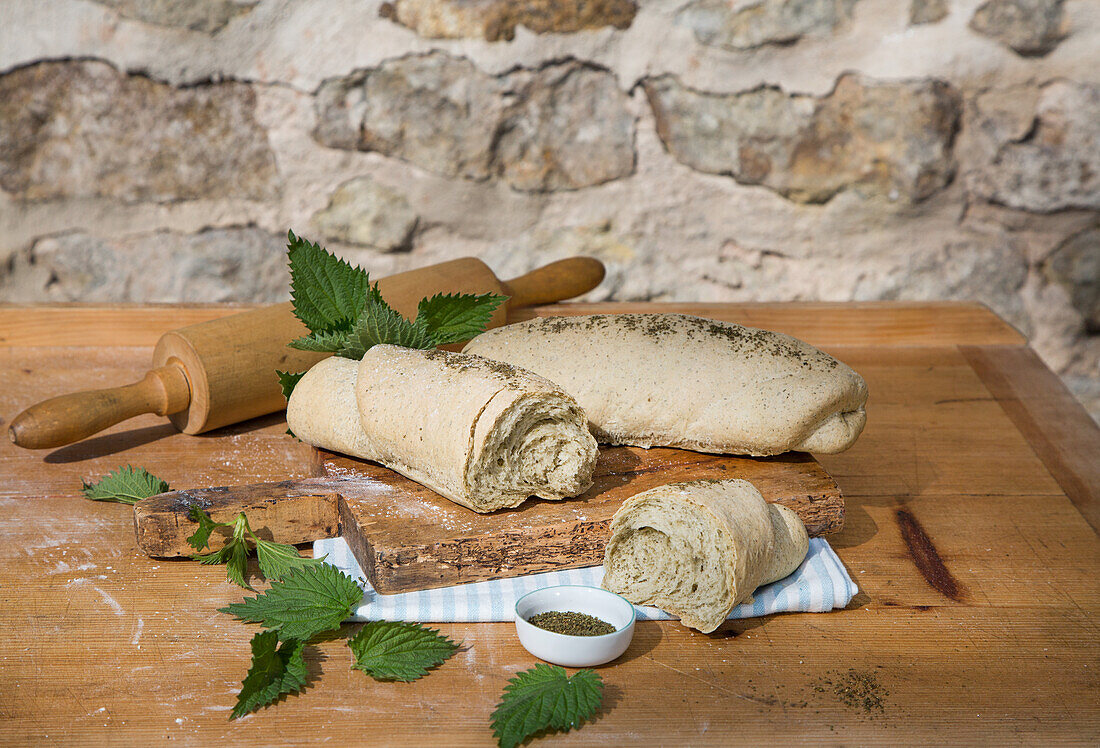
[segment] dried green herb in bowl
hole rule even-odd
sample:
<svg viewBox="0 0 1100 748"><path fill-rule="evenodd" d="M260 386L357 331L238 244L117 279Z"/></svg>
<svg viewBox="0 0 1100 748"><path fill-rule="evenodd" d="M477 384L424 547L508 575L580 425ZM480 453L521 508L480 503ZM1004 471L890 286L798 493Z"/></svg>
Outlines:
<svg viewBox="0 0 1100 748"><path fill-rule="evenodd" d="M611 624L595 616L573 611L547 611L534 615L527 619L529 623L545 630L560 634L575 636L600 636L616 632L616 628Z"/></svg>

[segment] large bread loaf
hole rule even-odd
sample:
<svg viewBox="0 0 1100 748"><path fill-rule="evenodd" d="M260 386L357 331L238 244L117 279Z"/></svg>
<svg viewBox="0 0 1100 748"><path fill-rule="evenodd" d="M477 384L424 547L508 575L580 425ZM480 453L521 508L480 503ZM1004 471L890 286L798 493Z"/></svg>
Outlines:
<svg viewBox="0 0 1100 748"><path fill-rule="evenodd" d="M319 362L297 384L288 403L287 421L294 434L307 443L378 462L477 512L517 506L532 495L555 500L579 494L589 488L598 448L587 428L585 415L572 397L550 381L512 366L471 355L376 345L359 362L333 357Z"/></svg>
<svg viewBox="0 0 1100 748"><path fill-rule="evenodd" d="M828 354L787 335L681 314L625 314L540 318L491 330L471 340L463 351L510 363L549 378L575 397L588 416L597 440L612 444L679 447L706 452L763 456L794 450L823 453L841 452L854 442L865 425L866 384L855 371Z"/></svg>
<svg viewBox="0 0 1100 748"><path fill-rule="evenodd" d="M796 513L784 506L766 503L753 484L742 480L707 480L665 485L638 494L625 501L612 519L606 552L603 586L636 604L653 605L680 617L682 623L708 634L719 626L736 604L746 601L757 587L784 578L798 568L808 552L808 534Z"/></svg>

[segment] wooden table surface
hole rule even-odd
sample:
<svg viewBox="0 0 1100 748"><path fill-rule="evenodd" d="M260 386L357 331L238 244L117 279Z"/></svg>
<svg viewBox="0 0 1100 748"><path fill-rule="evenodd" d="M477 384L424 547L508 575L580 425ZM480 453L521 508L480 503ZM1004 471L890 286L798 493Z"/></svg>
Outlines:
<svg viewBox="0 0 1100 748"><path fill-rule="evenodd" d="M619 661L599 669L607 687L604 708L583 730L540 738L534 744L913 743L1097 743L1100 731L1100 431L1013 329L977 304L664 304L569 305L537 309L535 313L676 310L789 332L836 355L862 373L870 388L867 429L850 451L821 458L847 497L847 526L830 541L862 590L847 609L827 614L789 614L727 623L710 636L667 622L639 623L633 645ZM135 546L130 507L85 501L79 483L126 463L142 465L179 488L278 480L307 474L307 448L285 435L280 415L197 437L178 434L163 420L147 415L68 448L36 452L0 447L0 637L0 743L233 744L492 744L489 716L508 677L536 662L517 642L512 624L448 624L440 628L463 645L458 654L418 683L377 683L351 667L342 641L322 642L308 657L313 679L306 692L234 723L227 720L249 661L248 642L255 630L215 610L242 597L220 567L145 558ZM27 405L54 394L134 380L149 363L152 343L166 329L235 311L228 306L72 306L0 307L0 415L5 423Z"/></svg>

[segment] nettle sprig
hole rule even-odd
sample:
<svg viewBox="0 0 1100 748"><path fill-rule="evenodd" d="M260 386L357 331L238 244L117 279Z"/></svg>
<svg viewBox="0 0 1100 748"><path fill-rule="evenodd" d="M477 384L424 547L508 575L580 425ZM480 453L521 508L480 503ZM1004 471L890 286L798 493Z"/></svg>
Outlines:
<svg viewBox="0 0 1100 748"><path fill-rule="evenodd" d="M195 533L187 538L187 542L198 552L191 557L206 565L226 564L228 580L246 589L252 589L247 582L247 563L251 548L255 549L261 573L269 580L278 580L293 569L320 564L323 559L301 557L294 546L261 539L253 532L244 513L240 513L233 522L214 522L202 508L192 505L189 510L188 518L200 524ZM201 553L209 544L211 533L220 526L232 528L231 535L220 549L207 553Z"/></svg>
<svg viewBox="0 0 1100 748"><path fill-rule="evenodd" d="M411 322L384 301L376 283L372 284L367 272L338 258L315 243L297 236L292 231L288 233L288 253L294 314L309 329L310 334L292 341L290 347L306 351L330 353L358 361L373 345L390 344L419 349L428 349L470 339L485 330L494 312L508 297L495 294L437 294L419 301L416 317ZM288 397L303 374L277 371L284 395Z"/></svg>
<svg viewBox="0 0 1100 748"><path fill-rule="evenodd" d="M220 550L192 557L206 564L226 563L229 579L247 589L246 570L250 542L256 550L260 570L271 584L267 590L218 610L241 621L260 624L262 630L251 639L252 662L231 715L232 720L276 702L284 695L300 692L309 682L304 653L311 642L340 629L363 599L364 592L359 583L322 558L301 557L295 547L261 539L252 530L243 512L231 523L215 522L202 508L192 506L188 517L200 525L187 542L200 551L207 547L213 531L219 527L232 527L232 534ZM351 667L362 670L378 680L415 681L446 660L458 649L458 645L436 631L418 624L401 622L370 622L346 640L354 661Z"/></svg>
<svg viewBox="0 0 1100 748"><path fill-rule="evenodd" d="M217 522L199 506L191 506L187 516L198 525L187 541L198 552L191 557L205 564L226 564L228 580L249 591L247 567L250 554L255 551L260 572L270 583L268 590L219 610L247 623L259 623L263 629L250 639L252 659L230 718L235 719L272 704L287 694L300 692L309 682L305 653L311 642L341 628L364 598L360 584L321 558L302 557L294 546L263 539L253 531L244 512L230 522ZM352 668L362 670L378 681L412 681L421 677L453 655L459 646L435 630L413 623L371 621L346 639L352 658ZM130 504L170 490L169 483L140 467L122 466L95 482L82 481L82 491L87 499ZM224 544L216 550L204 553L218 528L231 528Z"/></svg>

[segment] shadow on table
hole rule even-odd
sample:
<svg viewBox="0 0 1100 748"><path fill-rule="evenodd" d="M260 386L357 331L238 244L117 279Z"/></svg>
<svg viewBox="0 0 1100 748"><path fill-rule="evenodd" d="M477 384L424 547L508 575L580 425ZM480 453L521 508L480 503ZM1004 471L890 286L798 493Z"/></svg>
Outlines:
<svg viewBox="0 0 1100 748"><path fill-rule="evenodd" d="M43 460L49 464L70 463L107 456L145 445L180 433L170 422L161 424L92 437L57 449L47 455ZM282 411L199 434L191 435L187 438L216 438L244 434L285 423Z"/></svg>
<svg viewBox="0 0 1100 748"><path fill-rule="evenodd" d="M246 434L276 425L281 426L280 432L286 428L285 411L278 411L273 413L257 417L198 434L190 435L196 438L213 438Z"/></svg>
<svg viewBox="0 0 1100 748"><path fill-rule="evenodd" d="M44 458L44 462L51 464L69 463L102 457L142 446L178 433L177 429L169 422L160 425L146 427L94 437L56 449Z"/></svg>
<svg viewBox="0 0 1100 748"><path fill-rule="evenodd" d="M306 681L300 691L305 691L316 685L323 673L323 669L322 665L330 658L316 646L307 645L304 650L303 654L307 670Z"/></svg>
<svg viewBox="0 0 1100 748"><path fill-rule="evenodd" d="M851 600L844 610L854 610L869 605L872 601L871 596L861 589Z"/></svg>
<svg viewBox="0 0 1100 748"><path fill-rule="evenodd" d="M639 621L635 623L634 636L628 649L623 655L610 663L596 668L613 666L629 662L644 656L650 652L658 645L662 638L661 629L657 622Z"/></svg>
<svg viewBox="0 0 1100 748"><path fill-rule="evenodd" d="M719 628L707 635L710 639L726 639L735 638L745 633L764 625L772 616L760 616L758 617L726 620Z"/></svg>
<svg viewBox="0 0 1100 748"><path fill-rule="evenodd" d="M608 714L613 711L616 706L622 702L623 696L623 691L619 686L605 681L603 687L603 697L599 709L592 716L585 720L585 724L595 724L602 720ZM614 661L617 663L622 661L621 659Z"/></svg>
<svg viewBox="0 0 1100 748"><path fill-rule="evenodd" d="M849 548L859 546L873 538L878 532L878 525L862 505L862 497L846 498L844 527L840 532L823 536L834 549Z"/></svg>

